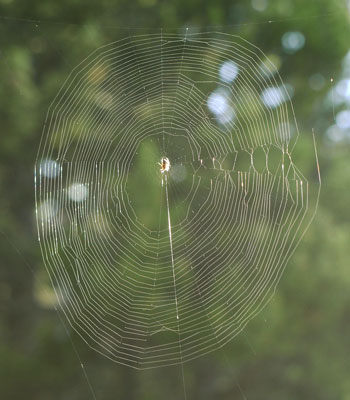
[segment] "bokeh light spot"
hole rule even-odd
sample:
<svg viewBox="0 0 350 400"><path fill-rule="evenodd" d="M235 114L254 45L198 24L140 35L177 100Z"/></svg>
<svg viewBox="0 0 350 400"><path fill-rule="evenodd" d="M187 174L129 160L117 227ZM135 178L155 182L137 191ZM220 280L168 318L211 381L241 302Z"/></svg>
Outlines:
<svg viewBox="0 0 350 400"><path fill-rule="evenodd" d="M285 90L282 89L284 88L276 87L271 87L263 90L262 95L261 93L261 98L265 106L269 107L270 108L274 108L278 106L283 103L286 99L286 95Z"/></svg>
<svg viewBox="0 0 350 400"><path fill-rule="evenodd" d="M342 79L336 84L335 89L335 93L340 101L341 101L345 102L350 101L350 79Z"/></svg>
<svg viewBox="0 0 350 400"><path fill-rule="evenodd" d="M336 122L337 126L341 129L346 129L350 128L350 111L348 110L345 110L338 112L336 116Z"/></svg>
<svg viewBox="0 0 350 400"><path fill-rule="evenodd" d="M287 53L294 53L299 50L303 48L305 44L305 37L301 32L297 31L290 31L292 32L288 32L284 33L281 39L282 45L284 49Z"/></svg>
<svg viewBox="0 0 350 400"><path fill-rule="evenodd" d="M261 12L265 11L268 5L268 0L252 0L251 3L253 9L257 11Z"/></svg>
<svg viewBox="0 0 350 400"><path fill-rule="evenodd" d="M87 198L88 194L88 190L87 186L81 183L75 183L69 187L67 192L68 194L69 199L76 202L80 202L85 200Z"/></svg>
<svg viewBox="0 0 350 400"><path fill-rule="evenodd" d="M219 72L220 79L225 82L229 83L233 81L237 76L239 71L237 64L232 61L225 61L221 66Z"/></svg>
<svg viewBox="0 0 350 400"><path fill-rule="evenodd" d="M322 89L325 85L325 79L323 75L319 73L317 73L312 75L311 75L308 81L309 85L309 86L312 90L317 91L322 90Z"/></svg>
<svg viewBox="0 0 350 400"><path fill-rule="evenodd" d="M57 207L53 201L52 200L48 200L43 202L38 206L37 211L38 216L42 222L47 222L57 214Z"/></svg>
<svg viewBox="0 0 350 400"><path fill-rule="evenodd" d="M211 112L217 116L220 115L224 114L228 110L229 106L228 104L228 100L224 93L221 91L215 91L209 95L207 102L208 107Z"/></svg>
<svg viewBox="0 0 350 400"><path fill-rule="evenodd" d="M333 125L329 127L326 132L326 136L332 143L336 144L342 142L346 139L346 132L338 127L337 125Z"/></svg>
<svg viewBox="0 0 350 400"><path fill-rule="evenodd" d="M46 160L42 160L40 164L40 170L42 175L48 178L56 178L59 174L60 170L60 166L59 165L56 161L48 159L44 159Z"/></svg>
<svg viewBox="0 0 350 400"><path fill-rule="evenodd" d="M172 179L176 182L181 182L185 180L187 175L187 172L185 166L180 164L176 164L172 166L171 173L171 179Z"/></svg>

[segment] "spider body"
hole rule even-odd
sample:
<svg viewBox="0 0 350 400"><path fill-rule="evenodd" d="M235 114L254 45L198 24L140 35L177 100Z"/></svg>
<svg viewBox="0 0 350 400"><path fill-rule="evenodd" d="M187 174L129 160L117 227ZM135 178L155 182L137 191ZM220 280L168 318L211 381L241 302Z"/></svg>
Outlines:
<svg viewBox="0 0 350 400"><path fill-rule="evenodd" d="M170 162L168 158L166 157L164 157L160 160L162 161L158 164L161 166L160 170L162 174L169 171L170 167Z"/></svg>

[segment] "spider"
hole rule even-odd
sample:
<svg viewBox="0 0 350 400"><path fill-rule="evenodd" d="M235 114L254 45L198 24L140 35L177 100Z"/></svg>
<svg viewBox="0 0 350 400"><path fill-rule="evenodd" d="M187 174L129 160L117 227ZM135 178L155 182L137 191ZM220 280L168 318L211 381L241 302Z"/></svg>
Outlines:
<svg viewBox="0 0 350 400"><path fill-rule="evenodd" d="M168 158L166 157L164 157L160 160L162 161L158 164L161 166L160 170L163 175L164 173L169 171L170 167L170 162Z"/></svg>

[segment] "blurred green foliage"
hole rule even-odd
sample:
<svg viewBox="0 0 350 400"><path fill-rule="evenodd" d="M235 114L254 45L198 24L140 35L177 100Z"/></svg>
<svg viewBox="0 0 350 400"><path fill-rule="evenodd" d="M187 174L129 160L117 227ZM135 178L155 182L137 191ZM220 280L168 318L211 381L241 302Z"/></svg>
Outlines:
<svg viewBox="0 0 350 400"><path fill-rule="evenodd" d="M208 0L166 1L158 0L118 1L113 6L106 0L22 1L0 0L0 63L1 83L0 106L1 135L0 156L0 229L1 235L0 302L0 398L13 400L86 399L92 398L88 383L84 376L77 353L84 364L97 399L183 399L183 383L180 368L167 368L137 373L109 362L88 349L73 332L67 333L65 326L53 308L45 307L34 277L47 281L37 242L34 215L33 182L33 167L47 108L72 68L97 47L135 33L158 32L160 27L167 31L181 31L185 27L201 31L218 31L240 35L256 45L280 64L280 73L284 81L295 88L293 102L301 135L293 159L314 186L318 185L311 131L315 130L322 177L322 193L316 218L290 261L276 294L268 305L229 346L218 352L185 365L185 388L188 399L321 399L350 399L349 360L350 315L349 194L349 131L336 141L329 131L338 112L349 108L350 100L342 102L333 97L340 79L350 79L349 34L349 12L344 2L337 0L256 0L248 1ZM281 36L287 31L301 31L306 39L305 46L293 55L285 52L281 44ZM316 91L310 87L310 77L319 73L324 81Z"/></svg>

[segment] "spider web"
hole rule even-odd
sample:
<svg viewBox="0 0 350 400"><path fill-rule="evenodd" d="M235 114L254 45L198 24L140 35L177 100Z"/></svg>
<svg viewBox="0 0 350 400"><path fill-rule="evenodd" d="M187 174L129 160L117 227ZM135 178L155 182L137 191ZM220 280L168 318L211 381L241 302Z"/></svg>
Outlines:
<svg viewBox="0 0 350 400"><path fill-rule="evenodd" d="M70 324L89 346L114 361L139 369L184 363L221 347L234 338L271 298L287 262L311 219L308 182L292 160L292 151L298 135L291 133L291 126L297 127L288 92L274 66L259 49L237 36L215 33L188 33L183 35L171 34L135 35L97 49L72 71L49 108L35 168L37 226L43 258L62 310ZM169 171L161 171L161 161L164 157L170 161Z"/></svg>

